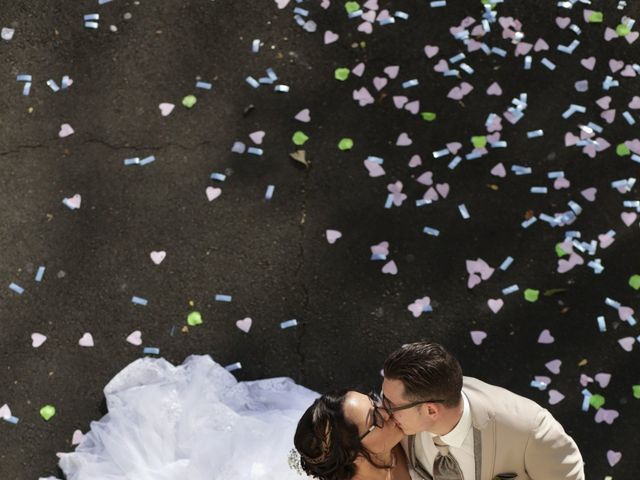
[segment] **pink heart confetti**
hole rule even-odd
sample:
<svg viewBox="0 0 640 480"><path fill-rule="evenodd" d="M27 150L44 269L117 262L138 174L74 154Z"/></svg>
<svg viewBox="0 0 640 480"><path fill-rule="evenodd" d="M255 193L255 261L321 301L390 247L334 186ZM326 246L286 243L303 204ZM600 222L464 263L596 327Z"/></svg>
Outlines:
<svg viewBox="0 0 640 480"><path fill-rule="evenodd" d="M613 29L609 27L606 27L604 34L604 37L606 41L609 41L615 38L618 38L618 34L617 34L616 30Z"/></svg>
<svg viewBox="0 0 640 480"><path fill-rule="evenodd" d="M515 54L516 58L518 56L527 55L529 52L533 47L534 46L530 43L525 42L521 41L516 46L515 50Z"/></svg>
<svg viewBox="0 0 640 480"><path fill-rule="evenodd" d="M629 108L632 109L640 109L640 96L634 96L628 105Z"/></svg>
<svg viewBox="0 0 640 480"><path fill-rule="evenodd" d="M405 105L404 109L410 112L415 115L419 112L420 108L420 103L419 99L414 101L410 102Z"/></svg>
<svg viewBox="0 0 640 480"><path fill-rule="evenodd" d="M298 112L294 118L299 121L306 123L310 122L310 110L307 108L304 109Z"/></svg>
<svg viewBox="0 0 640 480"><path fill-rule="evenodd" d="M5 404L0 407L0 418L5 419L9 419L12 415L11 411L8 405L6 404Z"/></svg>
<svg viewBox="0 0 640 480"><path fill-rule="evenodd" d="M506 170L503 164L499 163L494 166L490 172L492 175L503 178L506 176Z"/></svg>
<svg viewBox="0 0 640 480"><path fill-rule="evenodd" d="M364 160L364 164L368 171L370 177L377 177L385 175L386 173L383 167L378 163L374 162L370 160Z"/></svg>
<svg viewBox="0 0 640 480"><path fill-rule="evenodd" d="M84 437L83 433L79 430L75 430L73 434L71 444L73 445L77 445L81 443L83 441Z"/></svg>
<svg viewBox="0 0 640 480"><path fill-rule="evenodd" d="M555 374L559 374L562 363L562 361L558 359L554 359L546 363L545 366L551 373Z"/></svg>
<svg viewBox="0 0 640 480"><path fill-rule="evenodd" d="M581 65L585 68L591 71L594 69L596 62L596 57L592 56L581 60Z"/></svg>
<svg viewBox="0 0 640 480"><path fill-rule="evenodd" d="M160 112L162 116L167 116L174 110L175 106L174 104L170 103L160 103L159 106Z"/></svg>
<svg viewBox="0 0 640 480"><path fill-rule="evenodd" d="M418 182L424 185L429 186L433 184L433 179L432 181L433 173L434 172L428 171L427 171L422 174L416 179L417 181Z"/></svg>
<svg viewBox="0 0 640 480"><path fill-rule="evenodd" d="M437 46L426 45L424 48L425 55L429 58L431 58L438 54L439 50L439 47Z"/></svg>
<svg viewBox="0 0 640 480"><path fill-rule="evenodd" d="M624 223L627 227L631 226L636 220L638 215L634 212L622 212L621 214L621 218Z"/></svg>
<svg viewBox="0 0 640 480"><path fill-rule="evenodd" d="M604 110L610 109L609 108L611 100L611 96L604 96L595 101L597 105Z"/></svg>
<svg viewBox="0 0 640 480"><path fill-rule="evenodd" d="M362 23L357 27L357 30L363 33L370 34L371 34L373 30L373 26L372 23L366 21Z"/></svg>
<svg viewBox="0 0 640 480"><path fill-rule="evenodd" d="M462 148L462 144L459 142L451 142L446 144L447 149L448 149L451 154L456 155L458 151Z"/></svg>
<svg viewBox="0 0 640 480"><path fill-rule="evenodd" d="M377 11L379 8L378 4L378 0L368 0L363 6L364 8Z"/></svg>
<svg viewBox="0 0 640 480"><path fill-rule="evenodd" d="M406 132L402 132L399 136L396 142L396 146L408 146L412 144L413 143L411 139Z"/></svg>
<svg viewBox="0 0 640 480"><path fill-rule="evenodd" d="M634 32L631 32L627 35L624 37L626 41L630 44L631 44L637 40L640 36L640 32L636 32L638 31Z"/></svg>
<svg viewBox="0 0 640 480"><path fill-rule="evenodd" d="M81 195L79 194L75 194L75 195L69 198L65 198L64 197L63 202L68 208L73 209L79 209L81 205Z"/></svg>
<svg viewBox="0 0 640 480"><path fill-rule="evenodd" d="M620 73L621 76L626 77L635 77L636 73L632 65L629 64L625 66L625 67Z"/></svg>
<svg viewBox="0 0 640 480"><path fill-rule="evenodd" d="M554 189L559 190L565 188L569 188L570 186L570 181L564 177L559 177L555 179L554 184Z"/></svg>
<svg viewBox="0 0 640 480"><path fill-rule="evenodd" d="M491 311L495 314L496 314L502 309L504 305L504 301L500 298L496 299L489 299L487 303Z"/></svg>
<svg viewBox="0 0 640 480"><path fill-rule="evenodd" d="M32 333L31 337L32 339L32 347L36 348L40 347L46 340L48 338L44 335L36 332L37 333Z"/></svg>
<svg viewBox="0 0 640 480"><path fill-rule="evenodd" d="M615 120L616 110L614 109L609 109L611 110L606 110L601 113L600 116L602 118L608 123L611 124Z"/></svg>
<svg viewBox="0 0 640 480"><path fill-rule="evenodd" d="M384 68L384 72L390 79L394 79L397 77L399 70L399 66L386 66L388 67Z"/></svg>
<svg viewBox="0 0 640 480"><path fill-rule="evenodd" d="M469 93L473 90L473 86L467 82L462 82L460 85L460 89L463 95L467 95Z"/></svg>
<svg viewBox="0 0 640 480"><path fill-rule="evenodd" d="M373 82L375 88L379 91L387 85L388 81L388 79L384 77L374 77Z"/></svg>
<svg viewBox="0 0 640 480"><path fill-rule="evenodd" d="M150 257L154 264L159 265L165 259L166 255L166 251L153 251L150 253Z"/></svg>
<svg viewBox="0 0 640 480"><path fill-rule="evenodd" d="M555 21L557 25L559 28L564 29L570 24L571 20L569 17L556 17Z"/></svg>
<svg viewBox="0 0 640 480"><path fill-rule="evenodd" d="M326 30L324 34L324 44L327 45L333 43L338 40L339 36L339 35L329 30Z"/></svg>
<svg viewBox="0 0 640 480"><path fill-rule="evenodd" d="M603 421L608 424L612 424L615 419L619 417L619 413L617 410L609 409L605 409L601 407L596 413L595 418L596 423L602 423Z"/></svg>
<svg viewBox="0 0 640 480"><path fill-rule="evenodd" d="M210 202L214 200L220 196L222 192L221 188L213 187L210 186L206 188L206 194L207 198Z"/></svg>
<svg viewBox="0 0 640 480"><path fill-rule="evenodd" d="M141 331L137 330L127 336L126 341L131 344L136 346L140 346L142 343Z"/></svg>
<svg viewBox="0 0 640 480"><path fill-rule="evenodd" d="M610 466L612 467L616 465L621 459L622 457L622 453L617 451L609 450L608 449L606 456L607 456L607 460Z"/></svg>
<svg viewBox="0 0 640 480"><path fill-rule="evenodd" d="M372 255L382 255L386 257L389 253L389 244L386 240L376 245L374 245L370 247L371 249Z"/></svg>
<svg viewBox="0 0 640 480"><path fill-rule="evenodd" d="M545 40L541 38L539 38L536 42L534 46L534 51L537 52L547 50L549 50L549 46Z"/></svg>
<svg viewBox="0 0 640 480"><path fill-rule="evenodd" d="M554 342L555 340L548 329L544 329L540 334L538 338L537 342L543 344L550 344Z"/></svg>
<svg viewBox="0 0 640 480"><path fill-rule="evenodd" d="M550 405L555 405L562 401L565 397L563 394L558 391L554 389L550 389L548 393L549 397L548 401Z"/></svg>
<svg viewBox="0 0 640 480"><path fill-rule="evenodd" d="M586 387L588 384L593 382L594 381L593 378L590 377L584 374L581 374L580 377L580 382L581 386Z"/></svg>
<svg viewBox="0 0 640 480"><path fill-rule="evenodd" d="M73 129L70 125L65 123L61 125L59 132L59 136L60 138L64 138L74 133Z"/></svg>
<svg viewBox="0 0 640 480"><path fill-rule="evenodd" d="M417 299L411 304L408 306L408 310L410 310L415 318L417 318L424 312L426 307L430 306L430 297L426 296L425 297Z"/></svg>
<svg viewBox="0 0 640 480"><path fill-rule="evenodd" d="M333 244L339 239L343 236L341 232L336 230L329 229L325 231L326 238L329 244Z"/></svg>
<svg viewBox="0 0 640 480"><path fill-rule="evenodd" d="M443 59L441 59L434 67L434 71L441 73L448 71L449 69L448 63Z"/></svg>
<svg viewBox="0 0 640 480"><path fill-rule="evenodd" d="M578 137L570 132L566 132L564 140L565 142L565 146L571 146L576 145L577 141L579 141L581 137Z"/></svg>
<svg viewBox="0 0 640 480"><path fill-rule="evenodd" d="M262 144L263 139L265 135L265 131L256 131L249 134L250 139L254 142L254 143L259 145Z"/></svg>
<svg viewBox="0 0 640 480"><path fill-rule="evenodd" d="M489 95L493 95L498 96L502 95L503 92L501 87L500 86L497 82L493 82L488 88L486 93Z"/></svg>
<svg viewBox="0 0 640 480"><path fill-rule="evenodd" d="M398 271L395 261L391 260L383 266L382 271L383 273L387 274L396 275Z"/></svg>
<svg viewBox="0 0 640 480"><path fill-rule="evenodd" d="M609 62L609 67L612 72L613 73L615 73L624 67L624 62L619 60L614 59L610 59Z"/></svg>
<svg viewBox="0 0 640 480"><path fill-rule="evenodd" d="M410 168L414 168L418 166L422 165L422 160L420 156L421 155L414 154L411 158L408 165Z"/></svg>
<svg viewBox="0 0 640 480"><path fill-rule="evenodd" d="M618 340L619 345L626 351L628 352L632 351L634 343L635 343L635 338L630 336L629 337L625 337Z"/></svg>
<svg viewBox="0 0 640 480"><path fill-rule="evenodd" d="M591 187L581 191L581 195L587 200L591 202L595 201L596 196L597 192L597 188L593 187Z"/></svg>
<svg viewBox="0 0 640 480"><path fill-rule="evenodd" d="M483 331L470 331L471 338L474 344L476 345L480 345L484 340L487 336L487 333Z"/></svg>
<svg viewBox="0 0 640 480"><path fill-rule="evenodd" d="M457 87L452 88L447 95L447 97L452 99L455 100L460 100L462 99L464 95L459 87L455 86Z"/></svg>
<svg viewBox="0 0 640 480"><path fill-rule="evenodd" d="M600 234L599 236L598 234L598 239L600 248L606 249L608 247L616 240L613 236L606 234Z"/></svg>
<svg viewBox="0 0 640 480"><path fill-rule="evenodd" d="M363 62L359 62L351 71L351 73L356 76L361 77L363 74L365 69L365 65Z"/></svg>
<svg viewBox="0 0 640 480"><path fill-rule="evenodd" d="M474 288L474 287L480 283L481 283L481 277L475 274L471 274L468 279L467 287L470 289Z"/></svg>
<svg viewBox="0 0 640 480"><path fill-rule="evenodd" d="M621 306L618 308L618 312L619 318L623 321L627 321L634 314L634 310L632 308L625 306Z"/></svg>
<svg viewBox="0 0 640 480"><path fill-rule="evenodd" d="M86 332L78 342L79 345L83 347L93 347L94 345L94 341L92 335L88 332Z"/></svg>
<svg viewBox="0 0 640 480"><path fill-rule="evenodd" d="M288 5L290 0L275 0L276 3L279 9L283 9Z"/></svg>
<svg viewBox="0 0 640 480"><path fill-rule="evenodd" d="M605 388L607 387L609 383L611 378L611 374L602 372L595 375L595 380L597 381L601 388Z"/></svg>
<svg viewBox="0 0 640 480"><path fill-rule="evenodd" d="M404 96L393 96L392 98L394 104L396 108L400 109L404 107L404 106L408 101L408 97Z"/></svg>
<svg viewBox="0 0 640 480"><path fill-rule="evenodd" d="M436 191L436 190L432 187L427 190L423 196L424 201L436 201L440 198L439 197Z"/></svg>
<svg viewBox="0 0 640 480"><path fill-rule="evenodd" d="M236 321L236 327L242 331L246 333L248 333L251 328L252 324L252 319L248 317L244 318L244 319Z"/></svg>
<svg viewBox="0 0 640 480"><path fill-rule="evenodd" d="M358 90L353 90L353 99L358 101L361 107L370 104L374 103L374 99L366 87L362 87Z"/></svg>
<svg viewBox="0 0 640 480"><path fill-rule="evenodd" d="M449 193L450 188L448 183L444 183L440 184L436 184L435 188L442 198L446 198Z"/></svg>

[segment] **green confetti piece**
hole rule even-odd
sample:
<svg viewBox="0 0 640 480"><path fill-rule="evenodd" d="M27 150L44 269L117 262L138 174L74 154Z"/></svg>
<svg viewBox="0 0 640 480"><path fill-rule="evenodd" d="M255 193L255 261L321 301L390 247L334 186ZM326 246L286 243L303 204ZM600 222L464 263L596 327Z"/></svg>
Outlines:
<svg viewBox="0 0 640 480"><path fill-rule="evenodd" d="M538 290L530 289L526 289L524 292L524 299L530 302L535 302L538 300L540 292Z"/></svg>
<svg viewBox="0 0 640 480"><path fill-rule="evenodd" d="M340 81L344 81L349 77L350 71L348 68L337 68L335 71L334 75L335 79Z"/></svg>
<svg viewBox="0 0 640 480"><path fill-rule="evenodd" d="M598 394L593 394L589 399L589 404L595 408L597 410L603 406L605 402L605 399L602 395Z"/></svg>
<svg viewBox="0 0 640 480"><path fill-rule="evenodd" d="M636 274L629 278L629 284L632 288L636 290L640 289L640 275Z"/></svg>
<svg viewBox="0 0 640 480"><path fill-rule="evenodd" d="M190 326L196 326L202 324L203 322L201 315L198 311L193 311L188 315L187 322Z"/></svg>
<svg viewBox="0 0 640 480"><path fill-rule="evenodd" d="M349 14L360 9L360 5L356 2L354 1L350 1L345 3L345 8L348 14Z"/></svg>
<svg viewBox="0 0 640 480"><path fill-rule="evenodd" d="M40 414L42 418L46 421L50 420L55 414L56 412L55 407L51 405L46 405L40 409Z"/></svg>
<svg viewBox="0 0 640 480"><path fill-rule="evenodd" d="M348 138L342 138L338 144L338 148L343 151L350 150L353 146L354 143L352 139Z"/></svg>
<svg viewBox="0 0 640 480"><path fill-rule="evenodd" d="M197 100L195 96L193 95L186 95L182 100L182 105L186 107L187 108L191 108L195 105Z"/></svg>
<svg viewBox="0 0 640 480"><path fill-rule="evenodd" d="M487 145L487 140L486 136L472 136L471 141L475 148L483 148Z"/></svg>
<svg viewBox="0 0 640 480"><path fill-rule="evenodd" d="M603 12L597 11L593 11L595 12L592 12L588 19L589 24L590 23L602 23L603 21Z"/></svg>
<svg viewBox="0 0 640 480"><path fill-rule="evenodd" d="M432 121L436 119L436 113L432 112L422 112L421 115L422 119L426 121Z"/></svg>
<svg viewBox="0 0 640 480"><path fill-rule="evenodd" d="M562 257L566 255L568 255L568 253L563 250L561 246L561 243L557 243L555 247L555 251L558 257Z"/></svg>
<svg viewBox="0 0 640 480"><path fill-rule="evenodd" d="M640 399L640 385L633 385L632 387L633 395L636 399Z"/></svg>
<svg viewBox="0 0 640 480"><path fill-rule="evenodd" d="M620 24L616 27L616 31L619 36L623 37L627 35L631 32L631 30L628 25L624 24Z"/></svg>
<svg viewBox="0 0 640 480"><path fill-rule="evenodd" d="M626 144L622 143L617 145L616 150L616 154L619 156L626 156L630 155L631 152L629 148Z"/></svg>
<svg viewBox="0 0 640 480"><path fill-rule="evenodd" d="M305 145L303 144L306 143L309 138L307 135L300 131L296 131L293 135L292 139L293 143L299 146Z"/></svg>

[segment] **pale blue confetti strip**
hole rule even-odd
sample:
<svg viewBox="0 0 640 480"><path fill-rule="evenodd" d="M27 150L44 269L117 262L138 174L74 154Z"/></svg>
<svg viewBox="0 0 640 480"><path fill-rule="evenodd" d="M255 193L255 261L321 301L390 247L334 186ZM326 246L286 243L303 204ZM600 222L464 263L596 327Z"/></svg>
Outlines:
<svg viewBox="0 0 640 480"><path fill-rule="evenodd" d="M20 295L24 292L24 289L20 286L15 283L12 282L9 286L10 289Z"/></svg>
<svg viewBox="0 0 640 480"><path fill-rule="evenodd" d="M606 325L604 316L598 316L597 319L598 327L600 332L606 332Z"/></svg>
<svg viewBox="0 0 640 480"><path fill-rule="evenodd" d="M280 328L283 329L284 329L297 326L298 324L296 319L290 319L292 320L285 321L280 323Z"/></svg>
<svg viewBox="0 0 640 480"><path fill-rule="evenodd" d="M215 297L215 301L226 302L231 302L232 300L232 296L223 294L216 294Z"/></svg>
<svg viewBox="0 0 640 480"><path fill-rule="evenodd" d="M275 188L275 186L273 185L268 185L265 195L265 199L267 200L271 200L273 196Z"/></svg>
<svg viewBox="0 0 640 480"><path fill-rule="evenodd" d="M160 349L156 347L145 347L143 350L143 354L150 354L159 355L160 353Z"/></svg>
<svg viewBox="0 0 640 480"><path fill-rule="evenodd" d="M510 256L508 256L502 263L499 267L500 270L505 271L506 271L513 262L515 260Z"/></svg>
<svg viewBox="0 0 640 480"><path fill-rule="evenodd" d="M134 296L132 296L132 300L131 298L132 303L140 305L145 306L148 304L148 300L145 299L140 297Z"/></svg>
<svg viewBox="0 0 640 480"><path fill-rule="evenodd" d="M211 174L210 177L212 180L216 180L222 182L224 182L226 179L226 175L225 175L221 173L215 172Z"/></svg>
<svg viewBox="0 0 640 480"><path fill-rule="evenodd" d="M470 215L465 204L459 204L458 207L460 213L463 219L469 219L470 217Z"/></svg>
<svg viewBox="0 0 640 480"><path fill-rule="evenodd" d="M426 226L423 228L423 232L429 235L437 237L438 235L439 237L440 232L439 230L431 227Z"/></svg>
<svg viewBox="0 0 640 480"><path fill-rule="evenodd" d="M230 372L241 369L242 367L241 363L239 362L235 362L235 363L228 365L223 368L229 372Z"/></svg>
<svg viewBox="0 0 640 480"><path fill-rule="evenodd" d="M197 88L211 90L212 88L212 84L208 82L198 81L197 80L196 87Z"/></svg>
<svg viewBox="0 0 640 480"><path fill-rule="evenodd" d="M519 290L519 286L516 284L514 284L510 286L503 289L502 290L502 294L504 295L508 295L513 293Z"/></svg>
<svg viewBox="0 0 640 480"><path fill-rule="evenodd" d="M140 160L140 166L142 166L146 165L155 161L156 159L154 155L150 155Z"/></svg>
<svg viewBox="0 0 640 480"><path fill-rule="evenodd" d="M44 266L40 266L38 269L35 279L35 281L40 282L42 281L45 271L45 267Z"/></svg>

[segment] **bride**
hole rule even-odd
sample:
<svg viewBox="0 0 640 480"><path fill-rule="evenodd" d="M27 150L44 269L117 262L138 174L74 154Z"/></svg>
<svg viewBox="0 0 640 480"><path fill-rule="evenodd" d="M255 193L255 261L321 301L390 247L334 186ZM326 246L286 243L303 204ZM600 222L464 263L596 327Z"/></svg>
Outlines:
<svg viewBox="0 0 640 480"><path fill-rule="evenodd" d="M403 433L370 398L356 392L321 396L285 378L240 382L207 355L191 355L177 368L164 359L145 357L134 361L117 374L104 389L108 412L101 420L91 422L90 429L74 452L60 454L59 465L67 480L222 480L259 479L297 480L307 478L303 472L320 479L408 479L406 463L398 443ZM318 453L330 455L330 466L326 461L313 463ZM317 444L319 427L332 431ZM294 434L300 455L293 449Z"/></svg>

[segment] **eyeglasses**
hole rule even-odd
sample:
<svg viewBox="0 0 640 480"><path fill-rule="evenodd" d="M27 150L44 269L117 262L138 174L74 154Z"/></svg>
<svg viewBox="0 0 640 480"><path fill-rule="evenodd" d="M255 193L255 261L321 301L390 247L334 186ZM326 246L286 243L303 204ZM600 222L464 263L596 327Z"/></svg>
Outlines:
<svg viewBox="0 0 640 480"><path fill-rule="evenodd" d="M374 392L370 392L368 395L369 399L371 400L373 405L372 416L372 424L364 434L359 437L361 441L370 433L376 428L382 428L384 425L384 419L382 415L379 411L380 408L382 408L382 401L380 397Z"/></svg>
<svg viewBox="0 0 640 480"><path fill-rule="evenodd" d="M395 412L412 408L416 406L420 405L424 403L442 403L446 400L440 399L436 399L424 400L413 402L403 405L395 407L391 407L388 400L383 394L381 402L382 406L385 410L390 416Z"/></svg>

